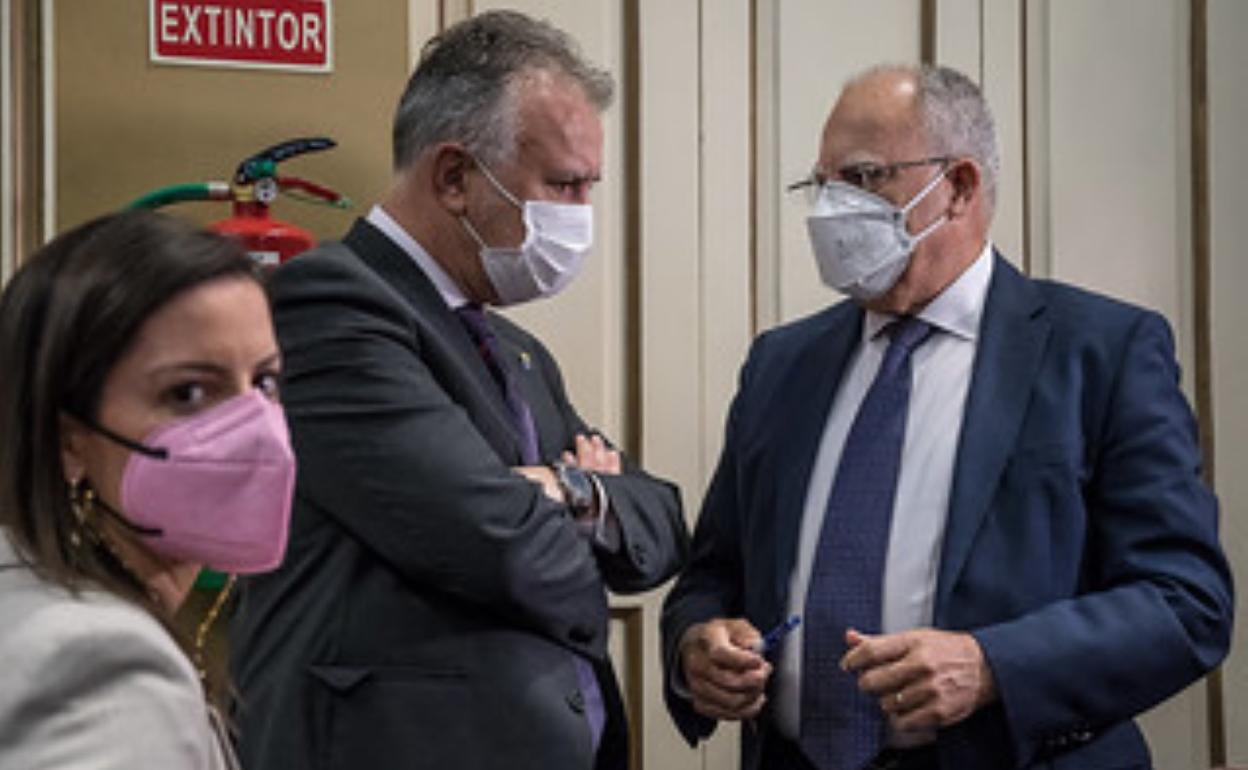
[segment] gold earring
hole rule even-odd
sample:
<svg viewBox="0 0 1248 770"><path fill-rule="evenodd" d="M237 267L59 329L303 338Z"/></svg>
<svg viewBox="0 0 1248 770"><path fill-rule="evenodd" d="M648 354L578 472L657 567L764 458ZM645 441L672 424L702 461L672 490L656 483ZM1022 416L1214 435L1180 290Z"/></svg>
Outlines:
<svg viewBox="0 0 1248 770"><path fill-rule="evenodd" d="M76 549L82 546L84 536L89 538L91 531L91 520L94 514L94 505L95 493L83 478L75 478L68 483L68 494L70 506L75 522L70 532L71 545Z"/></svg>

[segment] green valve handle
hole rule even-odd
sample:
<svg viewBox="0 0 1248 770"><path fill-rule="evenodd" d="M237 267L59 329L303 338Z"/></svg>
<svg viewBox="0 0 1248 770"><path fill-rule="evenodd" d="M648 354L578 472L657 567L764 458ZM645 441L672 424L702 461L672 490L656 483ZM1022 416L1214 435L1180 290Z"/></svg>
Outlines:
<svg viewBox="0 0 1248 770"><path fill-rule="evenodd" d="M242 161L237 168L234 180L236 184L243 185L252 183L259 179L273 177L276 173L276 165L281 162L297 155L330 149L336 146L336 142L328 137L304 137L290 140L274 145Z"/></svg>

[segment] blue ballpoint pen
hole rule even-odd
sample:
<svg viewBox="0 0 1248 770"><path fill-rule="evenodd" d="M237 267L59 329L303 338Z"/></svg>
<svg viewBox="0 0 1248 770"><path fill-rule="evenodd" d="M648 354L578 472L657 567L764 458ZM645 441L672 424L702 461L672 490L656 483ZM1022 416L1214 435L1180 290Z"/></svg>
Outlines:
<svg viewBox="0 0 1248 770"><path fill-rule="evenodd" d="M793 615L770 630L764 635L761 641L755 648L755 652L764 656L770 654L790 632L794 630L801 623L801 616Z"/></svg>
<svg viewBox="0 0 1248 770"><path fill-rule="evenodd" d="M793 615L780 623L764 634L761 640L754 648L754 652L765 657L775 650L787 635L800 625L801 619L800 615ZM752 732L757 733L757 724L755 718L750 718L746 721Z"/></svg>

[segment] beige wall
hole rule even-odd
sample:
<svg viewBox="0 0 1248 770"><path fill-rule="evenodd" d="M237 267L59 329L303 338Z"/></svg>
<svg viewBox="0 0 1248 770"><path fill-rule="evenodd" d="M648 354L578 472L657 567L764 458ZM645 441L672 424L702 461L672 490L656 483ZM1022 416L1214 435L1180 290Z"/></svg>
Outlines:
<svg viewBox="0 0 1248 770"><path fill-rule="evenodd" d="M1043 178L1032 187L1046 214L1032 223L1033 273L1053 277L1152 307L1166 315L1175 331L1188 394L1194 389L1193 261L1190 212L1192 191L1188 29L1187 6L1168 0L1100 0L1094 3L1041 2L1029 7L1028 24L1045 32L1035 37L1028 96L1044 104L1031 123L1046 142L1030 147L1032 163L1043 168ZM1146 716L1143 722L1159 768L1207 767L1209 752L1205 687L1199 683ZM1112 30L1117 46L1105 45L1107 30Z"/></svg>
<svg viewBox="0 0 1248 770"><path fill-rule="evenodd" d="M324 133L341 141L338 150L292 162L289 171L328 183L357 199L360 213L388 182L389 116L416 50L441 25L488 7L510 6L547 16L571 31L619 80L619 99L606 116L607 144L603 183L595 195L599 244L588 272L562 297L513 312L552 345L584 416L624 442L650 469L682 484L691 523L719 448L723 418L738 368L753 332L819 308L835 298L818 284L805 240L802 204L781 192L785 183L806 173L816 155L819 127L845 76L878 60L915 60L924 49L980 79L996 113L1005 159L994 240L1013 261L1037 275L1056 277L1158 308L1174 325L1188 393L1196 394L1197 341L1209 342L1217 487L1223 503L1224 539L1240 573L1248 564L1248 482L1240 469L1248 452L1248 350L1238 330L1248 327L1238 290L1248 284L1242 246L1248 239L1242 201L1248 200L1248 101L1243 88L1248 2L1208 0L1211 286L1208 325L1198 311L1193 241L1190 83L1189 0L563 0L395 0L335 3L335 72L324 76L157 67L146 62L145 1L49 0L54 12L54 213L60 229L165 183L227 176L241 156L295 134ZM657 613L662 591L619 601L614 649L641 715L642 764L652 769L735 768L734 730L696 751L684 747L662 709L657 648ZM1208 768L1211 711L1200 683L1144 719L1159 768ZM1225 727L1232 761L1248 765L1248 693L1248 636L1241 630L1224 673ZM350 215L283 203L276 212L330 237L343 229ZM193 214L204 220L224 214L211 204L198 204ZM924 11L931 12L931 39L924 40Z"/></svg>
<svg viewBox="0 0 1248 770"><path fill-rule="evenodd" d="M148 62L147 0L53 0L55 88L55 224L60 231L95 215L120 207L139 195L167 184L229 179L240 160L279 141L298 136L326 135L340 142L336 149L290 160L282 166L283 173L305 177L333 188L358 202L354 213L279 199L272 214L311 229L321 238L339 234L366 202L376 197L388 183L390 162L389 119L408 70L407 8L404 0L334 3L334 72L319 74L156 65ZM177 212L204 222L229 216L228 206L217 202L178 205Z"/></svg>

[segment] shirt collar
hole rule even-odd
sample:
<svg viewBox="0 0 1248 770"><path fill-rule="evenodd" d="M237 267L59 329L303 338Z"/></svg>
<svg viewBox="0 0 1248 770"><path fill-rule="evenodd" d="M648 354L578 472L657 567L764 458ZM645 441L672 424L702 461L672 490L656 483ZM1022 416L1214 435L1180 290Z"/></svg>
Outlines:
<svg viewBox="0 0 1248 770"><path fill-rule="evenodd" d="M468 304L468 300L455 282L432 256L387 212L379 205L374 205L365 219L384 234L412 259L434 285L449 308L455 310L464 305Z"/></svg>
<svg viewBox="0 0 1248 770"><path fill-rule="evenodd" d="M962 274L931 301L918 313L918 317L939 329L969 341L976 341L993 269L993 248L991 242L986 242L979 256ZM872 340L889 324L897 319L896 315L867 310L863 328L864 341Z"/></svg>

